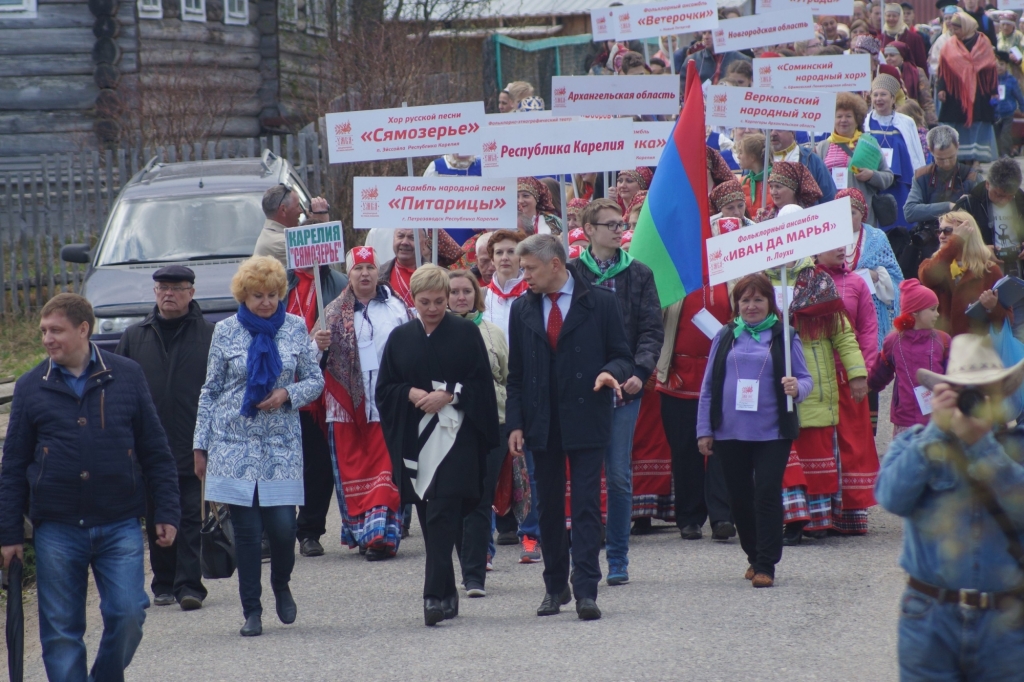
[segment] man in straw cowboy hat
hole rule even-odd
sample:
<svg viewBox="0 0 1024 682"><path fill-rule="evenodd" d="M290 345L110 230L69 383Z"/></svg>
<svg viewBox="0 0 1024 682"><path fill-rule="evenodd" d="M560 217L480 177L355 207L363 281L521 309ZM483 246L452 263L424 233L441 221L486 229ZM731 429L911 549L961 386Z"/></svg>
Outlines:
<svg viewBox="0 0 1024 682"><path fill-rule="evenodd" d="M1024 361L1005 369L987 336L964 334L953 338L946 376L920 368L915 392L924 410L931 408L929 425L914 427L893 441L876 482L876 496L881 506L905 518L904 552L900 563L910 576L901 602L898 653L902 681L969 680L1024 680L1024 526L1024 468L1020 465L1024 444L1024 429L1000 432L1003 424L1002 399L1017 390L1024 379Z"/></svg>

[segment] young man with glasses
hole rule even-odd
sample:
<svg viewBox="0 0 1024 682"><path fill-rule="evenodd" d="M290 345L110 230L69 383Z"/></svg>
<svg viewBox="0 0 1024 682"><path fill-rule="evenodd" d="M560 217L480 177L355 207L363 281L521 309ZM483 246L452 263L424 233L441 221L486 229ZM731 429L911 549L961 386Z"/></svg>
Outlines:
<svg viewBox="0 0 1024 682"><path fill-rule="evenodd" d="M621 248L622 236L627 227L617 202L610 199L598 199L589 203L582 211L580 221L590 241L589 247L571 262L579 276L592 286L608 289L614 293L622 313L627 341L634 361L633 373L622 385L622 398L614 398L610 441L605 451L605 472L607 487L606 554L609 565L607 582L610 586L628 583L628 546L632 513L632 465L631 458L634 430L639 413L644 385L656 368L664 337L660 302L651 269L633 258Z"/></svg>
<svg viewBox="0 0 1024 682"><path fill-rule="evenodd" d="M141 366L177 466L181 519L178 536L173 545L166 547L158 545L154 517L154 502L151 496L147 500L147 529L153 578L151 584L155 606L177 604L185 611L201 608L208 591L203 585L200 564L200 533L203 515L201 484L194 472L193 441L200 392L204 381L214 325L205 319L197 303L193 302L195 273L188 267L173 265L158 269L153 275L156 303L151 313L141 322L128 328L124 333L116 350L116 354L132 359Z"/></svg>

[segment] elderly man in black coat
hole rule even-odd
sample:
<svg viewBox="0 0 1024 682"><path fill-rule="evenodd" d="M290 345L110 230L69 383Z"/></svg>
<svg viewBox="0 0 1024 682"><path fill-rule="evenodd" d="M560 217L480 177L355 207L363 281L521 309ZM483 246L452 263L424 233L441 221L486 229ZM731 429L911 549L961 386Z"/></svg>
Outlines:
<svg viewBox="0 0 1024 682"><path fill-rule="evenodd" d="M571 470L572 553L575 566L573 581L577 614L584 621L602 617L595 600L601 575L599 560L601 527L600 504L600 478L602 462L611 434L613 392L621 398L621 386L633 373L633 361L618 303L610 291L593 287L566 264L566 255L560 239L551 235L533 235L519 244L516 251L531 291L513 304L509 329L510 356L506 415L510 449L518 455L528 448L534 453L546 593L537 615L555 615L572 598L569 589L569 549L564 510L567 459Z"/></svg>
<svg viewBox="0 0 1024 682"><path fill-rule="evenodd" d="M200 609L207 594L200 566L200 533L202 522L202 488L194 470L193 440L200 392L204 382L214 325L205 319L197 303L193 300L195 275L191 268L172 264L156 270L153 275L156 303L151 313L141 322L126 329L115 352L136 362L141 366L177 466L181 513L181 526L175 543L168 547L158 546L154 516L154 501L150 495L147 500L147 528L153 577L151 585L156 606L178 603L183 610Z"/></svg>

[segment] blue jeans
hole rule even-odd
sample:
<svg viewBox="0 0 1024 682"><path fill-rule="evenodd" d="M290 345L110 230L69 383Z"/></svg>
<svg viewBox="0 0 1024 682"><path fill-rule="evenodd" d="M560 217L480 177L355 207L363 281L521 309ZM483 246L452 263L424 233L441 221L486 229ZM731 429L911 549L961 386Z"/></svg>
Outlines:
<svg viewBox="0 0 1024 682"><path fill-rule="evenodd" d="M44 522L36 527L34 543L37 561L39 625L43 659L48 678L64 682L121 681L142 638L145 613L150 604L145 590L143 552L143 534L139 520L135 518L91 528L83 528L56 522ZM89 566L92 567L100 597L100 609L103 620L103 633L92 670L87 675L87 655L83 638L86 628L86 601Z"/></svg>
<svg viewBox="0 0 1024 682"><path fill-rule="evenodd" d="M262 533L266 529L271 551L271 586L275 592L287 588L295 562L296 506L259 506L258 488L252 506L228 505L233 525L240 597L245 619L254 613L262 614L261 596L262 592L262 574L261 551Z"/></svg>
<svg viewBox="0 0 1024 682"><path fill-rule="evenodd" d="M898 634L898 653L901 682L999 682L1024 679L1024 629L999 611L962 608L958 605L941 603L908 587L901 600Z"/></svg>
<svg viewBox="0 0 1024 682"><path fill-rule="evenodd" d="M607 491L606 554L610 573L612 568L620 568L624 571L628 566L628 552L633 499L631 456L635 426L638 418L641 402L639 398L614 409L610 440L605 452L604 465Z"/></svg>
<svg viewBox="0 0 1024 682"><path fill-rule="evenodd" d="M521 541L524 536L529 536L535 539L540 539L540 527L538 497L533 453L529 449L524 447L524 455L525 455L531 490L531 510L519 525L518 534Z"/></svg>

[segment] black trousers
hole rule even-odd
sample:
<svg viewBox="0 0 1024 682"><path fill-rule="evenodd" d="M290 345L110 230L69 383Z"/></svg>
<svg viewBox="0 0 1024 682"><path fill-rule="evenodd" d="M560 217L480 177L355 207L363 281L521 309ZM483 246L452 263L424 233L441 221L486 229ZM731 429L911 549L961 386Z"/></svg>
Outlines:
<svg viewBox="0 0 1024 682"><path fill-rule="evenodd" d="M563 591L570 578L570 546L565 517L566 460L569 464L571 479L572 559L575 565L573 577L573 591L576 599L590 598L596 599L601 573L599 558L602 528L600 505L600 479L606 448L563 450L557 415L553 415L547 450L533 450L542 553L544 564L543 576L547 593L557 595Z"/></svg>
<svg viewBox="0 0 1024 682"><path fill-rule="evenodd" d="M730 440L715 440L713 446L714 454L711 459L720 459L732 502L732 510L742 549L747 554L748 562L758 572L774 577L775 567L782 555L783 520L782 483L791 445L791 440L777 440L758 442Z"/></svg>
<svg viewBox="0 0 1024 682"><path fill-rule="evenodd" d="M308 538L318 540L326 531L326 519L335 490L334 483L334 475L331 461L329 444L323 431L314 421L308 412L299 411L302 437L303 461L304 496L305 505L300 506L296 523L297 529L296 535L299 542Z"/></svg>
<svg viewBox="0 0 1024 682"><path fill-rule="evenodd" d="M463 509L464 501L460 498L439 498L424 502L420 501L415 504L423 534L426 552L426 564L423 597L443 599L457 593L452 552L456 547L463 523Z"/></svg>
<svg viewBox="0 0 1024 682"><path fill-rule="evenodd" d="M672 456L672 471L675 500L676 524L680 529L688 525L702 526L709 517L712 524L730 520L730 499L720 458L712 457L706 460L697 448L697 414L699 401L695 399L683 399L661 394L661 411L664 428Z"/></svg>
<svg viewBox="0 0 1024 682"><path fill-rule="evenodd" d="M459 556L462 569L463 584L484 586L486 573L486 556L491 536L492 507L494 494L501 468L508 450L507 433L503 424L500 430L501 439L498 446L487 454L482 497L479 503L463 520L457 547L462 547Z"/></svg>
<svg viewBox="0 0 1024 682"><path fill-rule="evenodd" d="M179 603L185 595L205 599L208 590L203 586L200 562L200 534L203 518L201 483L195 475L185 475L178 478L181 513L181 519L175 542L169 547L162 547L157 544L156 525L154 518L154 503L151 497L147 500L146 526L153 574L151 588L154 595L172 594Z"/></svg>

